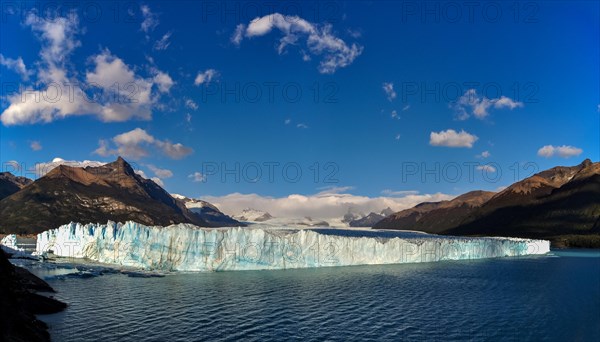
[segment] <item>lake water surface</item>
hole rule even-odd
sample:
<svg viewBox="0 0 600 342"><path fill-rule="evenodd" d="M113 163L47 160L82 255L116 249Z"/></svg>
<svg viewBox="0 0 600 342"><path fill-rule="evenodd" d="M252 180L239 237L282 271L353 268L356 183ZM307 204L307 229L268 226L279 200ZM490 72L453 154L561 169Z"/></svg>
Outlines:
<svg viewBox="0 0 600 342"><path fill-rule="evenodd" d="M58 291L56 297L68 303L70 307L62 313L39 317L51 325L51 334L54 341L142 341L253 340L257 341L306 340L352 341L357 340L469 340L600 341L600 251L563 250L544 256L400 265L340 267L279 271L246 271L213 273L173 274L158 278L139 278L116 273L87 278L52 278L47 281ZM33 271L44 276L60 273L60 269L48 272L36 266Z"/></svg>

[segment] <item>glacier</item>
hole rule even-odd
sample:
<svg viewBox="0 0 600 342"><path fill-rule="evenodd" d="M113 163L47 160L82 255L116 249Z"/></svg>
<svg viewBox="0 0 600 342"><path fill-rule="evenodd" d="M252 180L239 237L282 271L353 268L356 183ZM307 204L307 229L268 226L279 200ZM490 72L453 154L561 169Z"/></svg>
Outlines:
<svg viewBox="0 0 600 342"><path fill-rule="evenodd" d="M19 247L17 243L17 234L9 234L0 240L0 249L6 253L12 258L31 258L31 253L27 252L24 248Z"/></svg>
<svg viewBox="0 0 600 342"><path fill-rule="evenodd" d="M116 223L110 221L106 224L90 224L72 223L38 234L35 254L40 255L52 254L58 257L83 258L98 262L150 270L171 271L210 271L287 269L358 265L413 263L532 255L549 253L550 247L549 241L515 238L481 237L461 237L441 236L415 232L387 231L367 229L345 229L317 228L303 229L254 225L250 227L202 228L188 224L178 224L165 227L147 226L134 222Z"/></svg>

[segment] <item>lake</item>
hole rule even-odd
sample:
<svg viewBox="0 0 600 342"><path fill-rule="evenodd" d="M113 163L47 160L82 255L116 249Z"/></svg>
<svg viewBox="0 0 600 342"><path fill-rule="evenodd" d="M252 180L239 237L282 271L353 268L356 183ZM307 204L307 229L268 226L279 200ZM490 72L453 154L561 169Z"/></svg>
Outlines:
<svg viewBox="0 0 600 342"><path fill-rule="evenodd" d="M50 277L48 281L57 291L56 297L68 303L70 308L58 314L39 317L50 325L50 332L54 341L141 341L254 340L258 341L313 340L347 341L352 340L426 340L589 341L600 340L600 250L556 250L549 255L415 264L341 267L272 271L247 271L204 273L182 273L150 278L133 277L118 273L110 273L94 277ZM66 273L60 266L55 269L32 267L34 273L46 276Z"/></svg>

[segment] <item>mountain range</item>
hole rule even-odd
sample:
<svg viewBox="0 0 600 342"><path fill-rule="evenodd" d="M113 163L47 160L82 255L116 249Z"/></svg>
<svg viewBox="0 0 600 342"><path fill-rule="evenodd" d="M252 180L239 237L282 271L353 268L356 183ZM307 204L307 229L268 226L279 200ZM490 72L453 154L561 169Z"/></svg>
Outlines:
<svg viewBox="0 0 600 342"><path fill-rule="evenodd" d="M527 237L549 239L557 246L600 247L600 163L587 159L578 165L569 167L559 166L541 172L513 184L499 192L472 191L447 201L421 203L412 208L393 213L387 208L378 213L373 212L367 215L350 211L341 218L328 222L307 217L298 219L274 217L267 212L248 208L232 218L208 202L179 195L171 195L154 182L137 174L125 160L119 157L116 161L104 165L80 167L60 165L35 181L6 172L0 173L0 233L33 234L73 221L101 223L111 220L119 222L131 220L148 225L168 225L178 223L191 223L202 227L243 226L239 221L298 226L331 226L371 227L379 229L411 230L450 235Z"/></svg>
<svg viewBox="0 0 600 342"><path fill-rule="evenodd" d="M210 208L210 214L194 212L186 207L186 203L173 197L153 181L138 175L126 161L120 157L116 161L96 167L75 167L60 165L33 182L24 181L18 177L4 176L11 181L2 183L2 191L11 194L0 201L0 233L12 233L27 234L38 233L73 221L82 222L99 222L104 223L108 220L123 222L130 220L149 225L167 225L179 223L190 223L204 227L241 225L237 221L230 218L221 217L215 213L216 208ZM15 193L15 183L24 184Z"/></svg>
<svg viewBox="0 0 600 342"><path fill-rule="evenodd" d="M25 177L15 176L9 172L0 172L0 200L1 200L17 192L23 188L27 185L31 184L33 181L30 179Z"/></svg>
<svg viewBox="0 0 600 342"><path fill-rule="evenodd" d="M570 167L559 166L543 171L516 183L497 193L478 191L469 192L452 200L433 203L423 203L409 209L398 212L375 224L373 228L382 229L415 230L431 233L454 235L489 236L507 236L550 239L554 246L600 247L600 163L587 159L580 164Z"/></svg>

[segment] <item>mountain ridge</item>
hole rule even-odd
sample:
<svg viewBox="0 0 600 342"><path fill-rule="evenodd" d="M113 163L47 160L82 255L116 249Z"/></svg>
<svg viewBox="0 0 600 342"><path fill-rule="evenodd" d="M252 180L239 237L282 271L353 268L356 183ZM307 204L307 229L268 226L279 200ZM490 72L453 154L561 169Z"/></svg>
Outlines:
<svg viewBox="0 0 600 342"><path fill-rule="evenodd" d="M99 166L78 167L63 165L58 166L24 188L0 201L0 232L26 234L36 233L74 221L97 222L105 222L109 220L120 222L131 220L150 225L168 225L178 223L190 223L200 226L211 227L212 223L186 208L184 203L177 200L153 181L138 175L124 159L119 157L116 161ZM235 220L224 225L238 225Z"/></svg>
<svg viewBox="0 0 600 342"><path fill-rule="evenodd" d="M469 208L464 207L459 216L455 213L443 213L436 216L430 213L434 211L421 210L425 219L417 220L428 224L414 225L396 218L410 216L419 206L396 213L388 219L384 219L373 227L379 229L397 229L418 230L426 232L453 235L479 236L484 235L550 239L557 246L596 247L600 246L600 163L586 159L582 163L570 167L560 166L545 170L515 183L473 207ZM444 207L443 201L428 206Z"/></svg>

